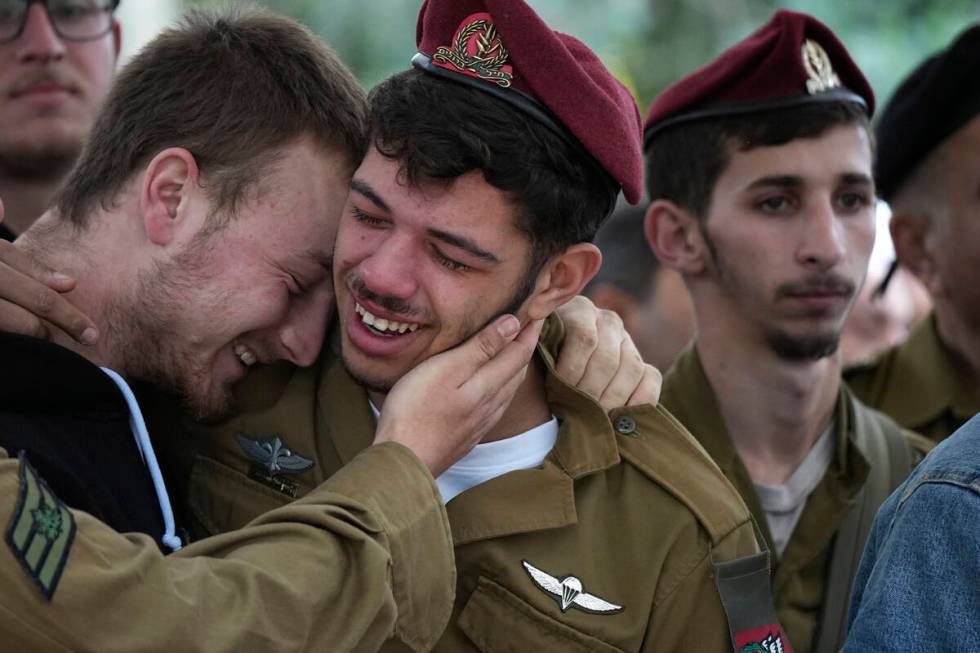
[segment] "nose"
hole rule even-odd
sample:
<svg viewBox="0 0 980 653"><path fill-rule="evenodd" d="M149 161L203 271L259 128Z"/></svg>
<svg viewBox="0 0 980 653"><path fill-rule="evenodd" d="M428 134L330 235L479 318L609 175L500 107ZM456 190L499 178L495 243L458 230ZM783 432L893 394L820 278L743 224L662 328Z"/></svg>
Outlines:
<svg viewBox="0 0 980 653"><path fill-rule="evenodd" d="M829 198L815 206L806 219L797 254L799 262L806 267L824 270L832 268L842 260L846 252L844 227Z"/></svg>
<svg viewBox="0 0 980 653"><path fill-rule="evenodd" d="M45 7L40 3L33 3L29 6L24 28L17 40L17 58L22 63L34 62L45 63L62 59L65 55L65 45L55 30Z"/></svg>
<svg viewBox="0 0 980 653"><path fill-rule="evenodd" d="M333 310L333 293L331 284L322 284L325 286L317 291L294 298L284 321L278 331L278 336L283 358L300 367L305 367L313 364L318 356L323 344L328 320Z"/></svg>
<svg viewBox="0 0 980 653"><path fill-rule="evenodd" d="M391 235L382 242L364 259L357 266L356 273L370 290L377 295L384 297L390 297L405 301L411 300L419 289L415 270L417 266L414 241L408 236Z"/></svg>

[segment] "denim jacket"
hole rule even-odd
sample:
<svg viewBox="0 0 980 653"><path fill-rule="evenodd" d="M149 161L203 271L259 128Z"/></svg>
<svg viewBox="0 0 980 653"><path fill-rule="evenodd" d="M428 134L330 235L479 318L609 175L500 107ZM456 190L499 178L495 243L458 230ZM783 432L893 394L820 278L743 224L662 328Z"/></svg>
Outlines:
<svg viewBox="0 0 980 653"><path fill-rule="evenodd" d="M849 631L843 653L898 651L980 651L980 414L969 421L931 453L881 507L873 525L855 581L849 615Z"/></svg>

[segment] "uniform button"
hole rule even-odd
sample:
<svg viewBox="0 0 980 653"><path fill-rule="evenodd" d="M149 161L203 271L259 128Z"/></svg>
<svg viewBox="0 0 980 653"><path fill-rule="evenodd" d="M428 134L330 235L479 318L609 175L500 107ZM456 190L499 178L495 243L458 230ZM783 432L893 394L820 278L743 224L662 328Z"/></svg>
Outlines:
<svg viewBox="0 0 980 653"><path fill-rule="evenodd" d="M630 435L634 433L636 429L636 422L631 416L625 415L618 418L615 423L615 430L622 435Z"/></svg>

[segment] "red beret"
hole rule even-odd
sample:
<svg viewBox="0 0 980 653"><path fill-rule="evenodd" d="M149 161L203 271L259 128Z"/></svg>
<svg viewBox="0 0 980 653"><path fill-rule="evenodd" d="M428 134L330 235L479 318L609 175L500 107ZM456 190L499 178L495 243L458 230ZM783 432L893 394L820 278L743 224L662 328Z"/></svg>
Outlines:
<svg viewBox="0 0 980 653"><path fill-rule="evenodd" d="M810 15L779 9L770 20L747 38L728 49L712 62L677 81L659 95L650 108L645 125L647 147L653 134L675 124L697 120L795 106L812 102L835 101L852 102L861 105L870 117L874 109L874 96L870 85L843 45L828 27Z"/></svg>
<svg viewBox="0 0 980 653"><path fill-rule="evenodd" d="M636 103L631 94L606 68L595 54L578 39L552 30L523 0L425 0L420 11L417 27L418 53L412 63L423 70L485 90L521 109L555 130L589 155L620 185L627 200L636 204L642 193L642 124Z"/></svg>

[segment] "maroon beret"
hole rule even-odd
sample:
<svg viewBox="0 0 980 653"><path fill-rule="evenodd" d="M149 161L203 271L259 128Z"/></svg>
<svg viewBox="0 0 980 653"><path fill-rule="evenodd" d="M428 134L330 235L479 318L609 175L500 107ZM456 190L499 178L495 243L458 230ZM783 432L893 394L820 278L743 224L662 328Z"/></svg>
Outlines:
<svg viewBox="0 0 980 653"><path fill-rule="evenodd" d="M712 62L677 81L661 93L650 107L645 124L647 147L652 135L670 126L691 121L794 106L813 102L834 101L852 102L863 107L870 117L874 109L874 96L870 85L843 45L828 27L810 15L779 9L769 21L748 37L727 50Z"/></svg>
<svg viewBox="0 0 980 653"><path fill-rule="evenodd" d="M522 0L426 0L421 7L417 25L418 54L413 58L413 65L426 71L485 90L521 109L555 130L594 159L622 189L628 201L636 204L642 193L642 124L636 103L631 94L607 69L590 49L574 37L554 31Z"/></svg>

